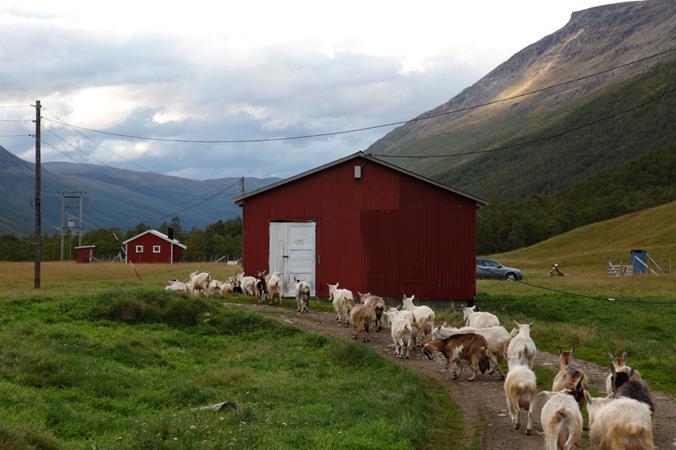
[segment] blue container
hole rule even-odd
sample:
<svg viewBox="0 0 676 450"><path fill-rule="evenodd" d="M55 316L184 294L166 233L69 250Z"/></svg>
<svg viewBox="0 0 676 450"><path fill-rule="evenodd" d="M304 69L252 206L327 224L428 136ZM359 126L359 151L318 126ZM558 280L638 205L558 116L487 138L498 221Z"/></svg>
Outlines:
<svg viewBox="0 0 676 450"><path fill-rule="evenodd" d="M647 251L640 249L631 249L631 258L633 269L633 273L635 274L639 273L642 274L646 272L647 260Z"/></svg>

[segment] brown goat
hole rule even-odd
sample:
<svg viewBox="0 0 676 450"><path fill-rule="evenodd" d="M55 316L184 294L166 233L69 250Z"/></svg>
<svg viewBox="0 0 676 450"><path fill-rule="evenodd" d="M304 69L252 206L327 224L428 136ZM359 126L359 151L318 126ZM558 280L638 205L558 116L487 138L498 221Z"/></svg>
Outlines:
<svg viewBox="0 0 676 450"><path fill-rule="evenodd" d="M611 363L611 371L613 390L613 397L616 398L624 397L633 399L647 404L650 408L651 414L654 414L654 403L651 392L647 385L640 377L637 371L633 369L624 370L625 366L620 370L616 370Z"/></svg>
<svg viewBox="0 0 676 450"><path fill-rule="evenodd" d="M365 305L367 305L371 302L375 302L375 312L376 316L375 323L375 331L380 331L382 327L381 326L382 318L385 306L385 302L381 297L375 296L369 293L363 294L358 291L358 296L361 302Z"/></svg>
<svg viewBox="0 0 676 450"><path fill-rule="evenodd" d="M359 333L364 333L363 342L370 342L369 335L370 329L376 325L376 302L370 302L366 304L359 304L353 307L349 312L349 321L354 328L353 338L357 340Z"/></svg>
<svg viewBox="0 0 676 450"><path fill-rule="evenodd" d="M574 398L582 411L587 402L584 395L584 390L588 390L588 382L585 373L577 368L572 363L575 346L569 351L565 351L559 349L560 354L559 361L560 368L554 379L552 389L553 391L558 392L568 389L571 394Z"/></svg>
<svg viewBox="0 0 676 450"><path fill-rule="evenodd" d="M493 364L497 365L497 360L494 354L488 348L487 340L482 336L472 333L460 334L452 335L448 338L429 341L424 345L423 352L430 359L434 359L435 352L439 352L443 354L447 361L446 366L448 369L449 364L453 363L452 375L453 379L457 379L462 369L463 363L468 363L473 373L468 379L468 381L473 381L480 371L479 362L483 357L487 357Z"/></svg>

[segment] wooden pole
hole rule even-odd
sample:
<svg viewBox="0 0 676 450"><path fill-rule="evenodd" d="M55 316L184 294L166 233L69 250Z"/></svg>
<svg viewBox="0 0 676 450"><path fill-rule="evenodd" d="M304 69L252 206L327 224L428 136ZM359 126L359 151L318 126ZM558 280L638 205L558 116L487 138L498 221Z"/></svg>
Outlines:
<svg viewBox="0 0 676 450"><path fill-rule="evenodd" d="M35 211L35 234L34 238L35 248L34 277L34 288L38 290L41 286L41 126L40 122L41 116L41 107L40 100L37 100L35 106L36 110L35 129L35 197L34 201Z"/></svg>

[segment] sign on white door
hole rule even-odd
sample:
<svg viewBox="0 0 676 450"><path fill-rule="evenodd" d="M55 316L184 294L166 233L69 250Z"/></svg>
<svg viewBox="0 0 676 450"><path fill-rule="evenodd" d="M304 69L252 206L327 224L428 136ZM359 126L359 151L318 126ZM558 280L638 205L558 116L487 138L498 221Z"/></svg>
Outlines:
<svg viewBox="0 0 676 450"><path fill-rule="evenodd" d="M270 222L269 255L269 273L275 272L282 278L285 297L295 297L295 286L294 277L299 280L308 281L311 287L311 295L316 296L315 281L315 248L316 222Z"/></svg>

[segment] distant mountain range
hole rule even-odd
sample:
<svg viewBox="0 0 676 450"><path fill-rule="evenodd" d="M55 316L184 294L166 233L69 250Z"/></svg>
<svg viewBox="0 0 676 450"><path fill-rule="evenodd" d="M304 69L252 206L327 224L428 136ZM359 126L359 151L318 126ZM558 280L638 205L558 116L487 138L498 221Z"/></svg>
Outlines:
<svg viewBox="0 0 676 450"><path fill-rule="evenodd" d="M200 181L148 172L139 172L96 165L59 162L43 163L42 180L43 231L47 234L57 232L60 221L60 191L87 191L84 202L84 223L86 230L105 227L115 227L126 230L141 222L153 226L170 221L174 215L178 215L184 228L203 227L220 219L228 219L240 214L240 210L231 199L241 193L237 178L226 178ZM0 197L0 233L32 234L34 223L34 209L32 205L34 186L34 164L24 161L0 146L0 185L4 194ZM245 187L247 192L279 180L275 178L245 178ZM187 209L198 203L196 207Z"/></svg>

